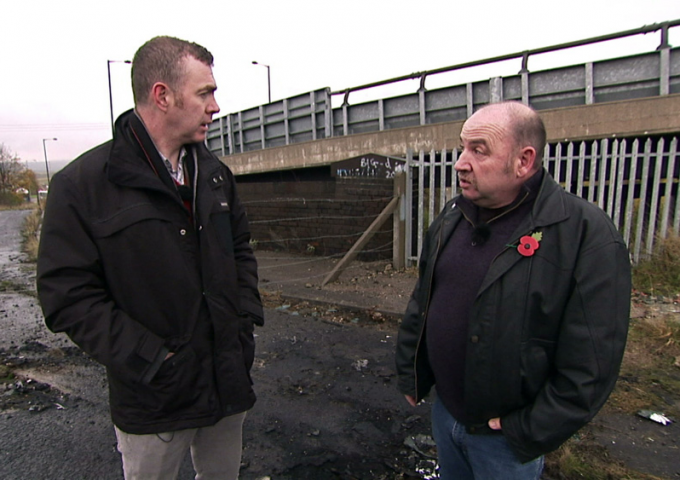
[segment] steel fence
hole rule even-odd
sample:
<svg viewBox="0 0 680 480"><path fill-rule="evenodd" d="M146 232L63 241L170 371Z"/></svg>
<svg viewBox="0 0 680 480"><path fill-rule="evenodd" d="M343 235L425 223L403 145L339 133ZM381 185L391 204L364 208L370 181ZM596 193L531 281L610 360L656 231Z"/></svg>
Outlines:
<svg viewBox="0 0 680 480"><path fill-rule="evenodd" d="M568 191L597 205L608 214L628 245L634 263L652 254L656 240L665 237L671 232L680 233L680 151L677 137L644 137L638 138L553 143L545 146L544 165L549 173ZM405 225L406 264L416 263L422 247L424 234L446 202L459 194L456 172L454 167L458 154L457 149L427 152L421 151L417 156L409 150L406 160Z"/></svg>

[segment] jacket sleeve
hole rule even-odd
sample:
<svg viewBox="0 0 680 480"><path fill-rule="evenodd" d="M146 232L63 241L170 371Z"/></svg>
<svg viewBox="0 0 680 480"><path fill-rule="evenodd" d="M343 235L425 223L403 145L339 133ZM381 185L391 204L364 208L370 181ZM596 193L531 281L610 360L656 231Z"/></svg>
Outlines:
<svg viewBox="0 0 680 480"><path fill-rule="evenodd" d="M501 419L503 432L521 461L525 462L556 449L579 429L593 418L606 401L616 382L626 343L630 309L631 276L628 250L612 224L608 231L604 228L592 228L587 239L583 240L580 254L573 273L573 287L562 317L552 373L532 404L511 413Z"/></svg>
<svg viewBox="0 0 680 480"><path fill-rule="evenodd" d="M236 267L238 272L238 280L240 289L239 296L242 313L249 316L256 325L264 326L264 312L258 288L257 262L250 243L251 238L249 225L245 209L240 201L236 191L236 183L232 174L229 170L229 176L231 183L232 227L233 244Z"/></svg>
<svg viewBox="0 0 680 480"><path fill-rule="evenodd" d="M425 278L432 242L430 237L432 232L436 231L440 220L432 225L424 240L419 265L419 277L410 298L399 329L395 359L398 378L398 388L401 393L414 397L418 403L426 396L434 383L427 359L426 345L420 343L423 330L424 318L428 292L424 291L429 288L428 283Z"/></svg>
<svg viewBox="0 0 680 480"><path fill-rule="evenodd" d="M418 294L420 287L420 279L419 279L409 300L406 311L399 328L395 359L398 378L398 388L401 393L417 398L415 363L416 352L418 345L422 323L420 321L421 316L418 298Z"/></svg>
<svg viewBox="0 0 680 480"><path fill-rule="evenodd" d="M54 332L64 332L84 351L125 381L148 383L162 363L168 350L164 345L164 340L151 332L118 308L109 294L97 248L88 229L85 211L87 201L79 195L77 187L64 176L57 174L52 178L41 230L37 270L37 290L47 327Z"/></svg>

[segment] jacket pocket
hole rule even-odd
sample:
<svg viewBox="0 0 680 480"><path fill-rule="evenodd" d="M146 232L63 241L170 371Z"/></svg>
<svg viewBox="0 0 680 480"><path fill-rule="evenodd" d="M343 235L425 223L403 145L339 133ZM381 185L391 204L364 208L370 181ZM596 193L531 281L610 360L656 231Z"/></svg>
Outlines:
<svg viewBox="0 0 680 480"><path fill-rule="evenodd" d="M156 375L147 386L140 386L141 391L139 396L141 401L149 411L166 414L171 414L190 407L194 407L201 401L201 397L209 390L198 359L193 349L187 345L182 348L163 363Z"/></svg>
<svg viewBox="0 0 680 480"><path fill-rule="evenodd" d="M158 209L154 207L151 203L138 203L126 207L110 216L105 218L100 218L92 223L92 233L95 238L106 238L126 229L131 226L147 220L156 220L167 221L167 219L161 218Z"/></svg>
<svg viewBox="0 0 680 480"><path fill-rule="evenodd" d="M547 380L549 375L555 348L555 342L546 340L533 339L523 343L520 370L522 396L525 401L532 400L536 396Z"/></svg>

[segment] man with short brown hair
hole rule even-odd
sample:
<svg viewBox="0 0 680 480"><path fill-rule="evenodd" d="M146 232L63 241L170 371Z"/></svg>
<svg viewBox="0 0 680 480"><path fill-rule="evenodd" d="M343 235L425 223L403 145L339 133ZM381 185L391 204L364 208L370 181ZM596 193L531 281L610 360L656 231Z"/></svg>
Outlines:
<svg viewBox="0 0 680 480"><path fill-rule="evenodd" d="M212 54L199 45L170 37L156 37L141 46L131 63L136 107L117 119L114 139L82 155L53 177L43 223L38 263L38 292L48 328L65 334L107 369L112 416L126 479L175 479L186 452L190 449L197 479L237 479L242 447L242 426L246 413L256 401L249 372L254 358L253 324L263 325L263 310L259 296L256 260L249 245L250 235L246 213L238 198L233 173L203 145L209 125L219 108L213 95L217 87L212 72Z"/></svg>
<svg viewBox="0 0 680 480"><path fill-rule="evenodd" d="M626 343L630 304L630 266L627 248L610 219L599 208L564 191L541 166L546 137L544 124L534 110L518 102L505 102L482 107L465 122L461 134L461 152L455 165L462 194L449 202L428 230L420 260L420 275L400 328L396 357L400 390L414 407L436 385L437 397L432 410L432 421L442 479L539 479L543 466L543 455L557 448L597 413L614 387Z"/></svg>

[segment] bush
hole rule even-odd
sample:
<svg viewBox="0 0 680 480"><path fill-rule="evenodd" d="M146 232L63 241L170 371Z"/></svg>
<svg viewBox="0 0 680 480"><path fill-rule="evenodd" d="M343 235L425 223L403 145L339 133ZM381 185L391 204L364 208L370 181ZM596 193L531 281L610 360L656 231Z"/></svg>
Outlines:
<svg viewBox="0 0 680 480"><path fill-rule="evenodd" d="M640 261L638 265L633 268L633 288L638 291L652 295L674 295L680 293L680 237L676 234L673 234L665 239L660 239L657 243L653 254L650 258Z"/></svg>
<svg viewBox="0 0 680 480"><path fill-rule="evenodd" d="M0 205L9 206L16 206L21 205L24 201L24 197L15 193L6 191L0 191Z"/></svg>

